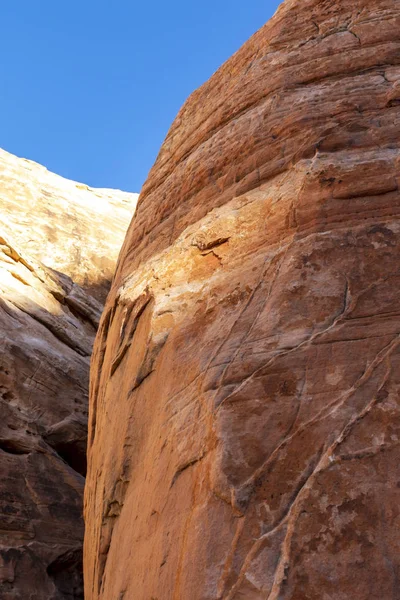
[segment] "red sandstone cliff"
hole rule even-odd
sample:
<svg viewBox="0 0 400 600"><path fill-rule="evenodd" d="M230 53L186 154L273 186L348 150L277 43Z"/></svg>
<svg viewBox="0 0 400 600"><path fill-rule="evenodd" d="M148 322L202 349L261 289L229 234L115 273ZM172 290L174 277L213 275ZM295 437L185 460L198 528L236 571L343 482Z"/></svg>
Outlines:
<svg viewBox="0 0 400 600"><path fill-rule="evenodd" d="M396 0L286 0L275 16L200 89L191 96L174 122L142 192L137 213L127 235L95 345L91 376L89 467L85 503L87 533L85 543L86 600L379 600L399 598L399 465L400 223L400 3Z"/></svg>

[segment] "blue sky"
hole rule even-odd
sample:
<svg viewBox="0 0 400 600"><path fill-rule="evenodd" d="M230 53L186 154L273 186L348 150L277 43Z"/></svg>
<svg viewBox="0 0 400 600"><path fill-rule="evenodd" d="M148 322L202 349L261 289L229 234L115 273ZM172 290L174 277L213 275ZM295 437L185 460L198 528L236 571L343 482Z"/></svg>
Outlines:
<svg viewBox="0 0 400 600"><path fill-rule="evenodd" d="M178 0L142 2L138 0L39 0L11 0L2 3L0 29L0 146L10 152L39 162L61 175L99 187L114 187L130 191L139 191L156 156L169 127L187 96L200 85L274 13L279 3L275 0L204 0L197 2Z"/></svg>

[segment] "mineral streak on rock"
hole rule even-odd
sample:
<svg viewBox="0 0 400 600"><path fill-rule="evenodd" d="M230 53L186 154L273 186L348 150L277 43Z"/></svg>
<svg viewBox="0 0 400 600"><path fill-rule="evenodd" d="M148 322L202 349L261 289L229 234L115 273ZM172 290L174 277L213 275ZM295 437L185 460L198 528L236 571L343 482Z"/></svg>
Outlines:
<svg viewBox="0 0 400 600"><path fill-rule="evenodd" d="M400 563L399 508L400 502L399 449L400 239L400 3L396 0L287 0L268 23L183 105L143 189L138 209L127 235L96 340L92 365L89 434L89 473L85 496L86 537L84 554L86 600L376 600L399 599Z"/></svg>
<svg viewBox="0 0 400 600"><path fill-rule="evenodd" d="M80 205L81 196L68 205L66 189L73 196L74 183L59 178L37 165L32 165L2 152L0 183L0 529L0 600L83 600L82 559L83 529L82 511L84 478L86 472L87 410L90 356L103 305L67 275L56 271L63 259L66 270L87 280L90 284L101 281L101 287L94 290L103 294L107 282L105 273L96 261L94 231L87 231L84 216L85 210L88 224L91 210L93 225L103 217L96 214L96 204L88 208ZM122 239L128 218L123 229L121 216L121 227L111 220L103 225L109 228L110 266L114 259L113 249ZM72 248L79 243L82 247L82 256L90 249L94 254L89 265L84 258L77 264ZM79 220L70 240L68 227L64 228L68 215ZM49 230L57 231L56 239L42 244ZM99 254L103 252L108 243L104 236L99 242ZM37 259L47 255L47 267ZM53 185L60 180L62 184L58 191ZM43 188L38 192L39 172ZM52 189L51 196L46 197L45 190ZM46 213L51 205L53 213Z"/></svg>

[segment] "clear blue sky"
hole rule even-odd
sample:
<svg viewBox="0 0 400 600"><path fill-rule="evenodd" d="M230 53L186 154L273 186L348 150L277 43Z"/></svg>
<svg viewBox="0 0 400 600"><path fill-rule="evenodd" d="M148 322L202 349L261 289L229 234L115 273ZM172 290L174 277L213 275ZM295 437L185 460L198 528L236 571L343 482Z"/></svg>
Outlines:
<svg viewBox="0 0 400 600"><path fill-rule="evenodd" d="M37 161L63 176L100 187L114 187L139 192L169 127L187 96L200 85L272 15L279 4L278 0L184 0L154 1L128 0L10 0L2 2L0 28L0 146L12 153Z"/></svg>

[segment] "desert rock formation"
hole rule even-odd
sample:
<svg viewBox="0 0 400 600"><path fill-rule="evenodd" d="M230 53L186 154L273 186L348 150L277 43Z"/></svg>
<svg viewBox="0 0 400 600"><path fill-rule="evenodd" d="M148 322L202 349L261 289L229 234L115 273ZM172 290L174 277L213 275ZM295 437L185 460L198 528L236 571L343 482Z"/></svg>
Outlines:
<svg viewBox="0 0 400 600"><path fill-rule="evenodd" d="M207 82L189 98L174 122L144 188L121 254L117 273L100 325L92 361L89 433L89 468L85 499L85 600L390 600L399 599L400 413L399 407L400 283L400 3L396 0L287 0L269 22Z"/></svg>
<svg viewBox="0 0 400 600"><path fill-rule="evenodd" d="M20 158L0 149L0 193L1 227L16 239L23 250L46 265L71 277L73 281L104 303L114 271L116 262L121 246L121 236L126 230L135 209L138 195L114 190L93 188L64 178L49 171L44 167L32 161Z"/></svg>
<svg viewBox="0 0 400 600"><path fill-rule="evenodd" d="M62 256L66 269L84 278L88 267L87 282L102 282L95 290L106 289L108 276L96 262L75 264L75 254L68 255L71 248L79 245L95 254L96 238L84 229L84 219L69 245L67 229L62 231L63 215L83 214L83 207L90 222L88 206L80 207L80 196L69 203L65 189L73 191L74 185L36 166L2 152L2 170L0 181L0 331L0 600L79 600L83 599L82 558L83 527L82 514L83 492L86 458L89 365L93 342L103 306L68 276L54 270ZM99 252L105 252L108 243L110 250L109 269L115 257L114 247L121 243L130 219L121 217L117 227L112 220L102 225L108 228L108 235L99 240ZM42 197L36 193L37 178L29 179L29 169L42 175ZM50 230L56 231L53 247L50 239L43 248L42 242ZM49 254L49 267L37 260L42 251ZM94 202L91 208L93 222L102 220ZM121 216L127 202L122 199ZM58 190L54 185L59 179L62 183ZM52 197L43 193L51 187ZM113 202L118 203L118 192Z"/></svg>

